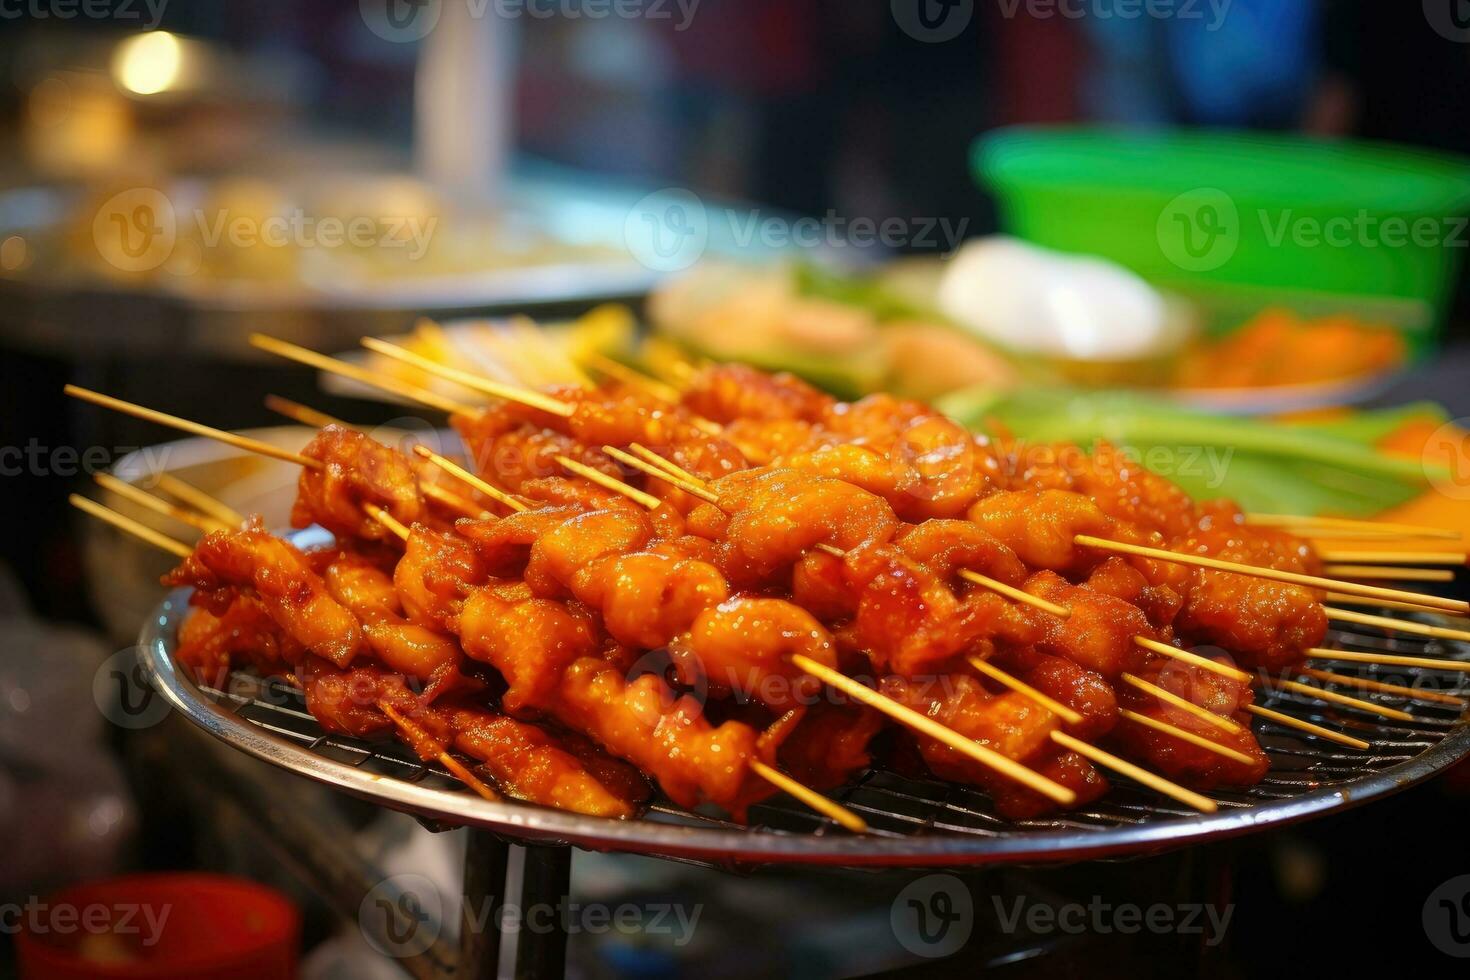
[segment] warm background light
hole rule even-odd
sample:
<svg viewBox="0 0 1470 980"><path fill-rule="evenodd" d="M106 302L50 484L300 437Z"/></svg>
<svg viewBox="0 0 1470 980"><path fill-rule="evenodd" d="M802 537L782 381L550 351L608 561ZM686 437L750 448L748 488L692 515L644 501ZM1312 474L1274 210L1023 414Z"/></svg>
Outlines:
<svg viewBox="0 0 1470 980"><path fill-rule="evenodd" d="M155 31L131 38L118 48L113 65L113 74L119 85L131 92L141 95L157 94L174 86L178 79L182 62L182 45L173 34L163 31Z"/></svg>

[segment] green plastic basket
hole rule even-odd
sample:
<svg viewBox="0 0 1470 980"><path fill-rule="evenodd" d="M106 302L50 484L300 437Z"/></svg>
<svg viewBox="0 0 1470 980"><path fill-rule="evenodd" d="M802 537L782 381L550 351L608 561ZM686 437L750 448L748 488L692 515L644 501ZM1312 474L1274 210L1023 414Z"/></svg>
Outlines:
<svg viewBox="0 0 1470 980"><path fill-rule="evenodd" d="M1470 160L1387 145L1216 131L1127 132L1071 127L1002 129L977 140L972 158L976 176L997 193L1003 226L1009 233L1049 248L1108 257L1166 288L1200 299L1206 307L1239 308L1278 302L1297 307L1388 310L1420 354L1442 322L1460 257L1470 242Z"/></svg>

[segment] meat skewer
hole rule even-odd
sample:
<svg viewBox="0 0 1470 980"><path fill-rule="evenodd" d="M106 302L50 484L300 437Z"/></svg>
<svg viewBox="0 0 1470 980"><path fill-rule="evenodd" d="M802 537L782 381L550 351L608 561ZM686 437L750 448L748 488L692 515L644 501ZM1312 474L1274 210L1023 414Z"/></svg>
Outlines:
<svg viewBox="0 0 1470 980"><path fill-rule="evenodd" d="M1408 713L1384 707L1371 702L1293 681L1278 679L1275 684L1276 689L1299 693L1399 720L1413 720L1413 716ZM1146 649L1190 662L1198 666L1237 680L1250 681L1250 675L1197 656L1144 636L1134 636L1134 642ZM603 448L655 478L684 481L661 468L630 457L611 447ZM1125 682L1157 696L1169 693L1127 672L1121 675ZM1238 734L1242 729L1232 721L1221 725L1212 714L1212 722L1227 732ZM1183 699L1171 694L1160 699L1183 709ZM708 492L708 487L689 483L690 488L700 489L706 499L719 496ZM1017 592L1031 599L1030 593ZM829 554L839 550L828 548Z"/></svg>
<svg viewBox="0 0 1470 980"><path fill-rule="evenodd" d="M1327 587L1382 601L1427 600L1427 605L1440 610L1470 610L1470 605L1456 600L1447 600L1435 597L1349 582L1328 580ZM425 370L475 388L479 378L475 375L450 368L445 368L437 363L400 350L391 345L369 339L364 342L372 349L395 356L414 364ZM1260 572L1262 577L1280 579L1271 573L1278 570L1265 569L1253 564L1237 563L1227 569L1223 565L1207 566L1230 571L1249 576ZM1093 540L1086 542L1089 546L1102 548L1115 544L1122 546L1127 542L1109 542L1105 545L1097 543L1102 540L1089 535ZM569 406L561 402L561 406L555 413L564 419L570 416ZM505 397L515 396L514 400L524 401L523 393L512 392L501 395ZM822 395L818 405L831 401ZM1188 556L1182 559L1162 559L1186 561L1196 556ZM1077 536L1073 543L1082 544L1081 536ZM503 390L506 386L491 382Z"/></svg>
<svg viewBox="0 0 1470 980"><path fill-rule="evenodd" d="M100 519L150 544L181 557L186 557L194 551L182 542L172 539L86 498L75 494L68 497L72 504L90 515ZM451 774L486 799L496 801L501 798L458 761L440 748L435 755ZM429 736L384 701L378 705L404 734L410 745L429 743Z"/></svg>
<svg viewBox="0 0 1470 980"><path fill-rule="evenodd" d="M407 532L409 529L406 520L400 519L402 517L407 519L408 515L399 513L389 502L386 509L381 505L372 502L368 500L359 500L358 503L362 505L363 512L368 513L371 518L372 512L367 509L370 507L375 509L378 515L387 517L389 521L397 525L397 528ZM677 488L686 492L690 492L693 497L700 497L701 495L696 492L691 492L697 490L700 488L692 481L701 479L690 472L677 467L677 464L672 464L667 467L658 467L669 475L672 476L681 483L676 483ZM605 486L609 485L610 481L601 469L591 468L590 472L604 478L600 480L595 477L588 477L594 482L600 483ZM1261 709L1261 711L1252 712L1263 716L1264 717L1271 717L1271 714L1267 712L1267 709ZM580 465L586 467L585 463L578 464L578 460L573 460L570 456L566 456L564 461ZM659 498L655 498L650 495L650 499L654 502L655 507L659 506L661 502ZM1062 609L1070 612L1067 607L1058 605L1053 602L1053 606L1058 609ZM319 471L323 468L321 463L319 460L317 467L314 468ZM1000 579L992 579L990 580L999 583L997 584L1005 585L1006 583L998 581ZM982 573L976 572L975 575L984 578L990 578L987 576L983 576ZM1315 692L1318 689L1307 686L1307 690ZM1399 621L1393 620L1387 621L1397 626ZM1045 697L1044 693L1033 689L1033 693L1040 694ZM387 522L375 521L373 522L382 526ZM1246 706L1244 710L1249 710L1256 706ZM392 535L395 537L399 536L395 530ZM635 449L642 449L642 445L638 445ZM162 418L168 419L173 417L163 416ZM846 678L845 675L838 675L845 677L843 679L851 680ZM97 396L104 399L107 396ZM1153 727L1151 726L1145 725L1142 727ZM1065 707L1065 706L1058 704L1059 707ZM817 664L820 667L825 665ZM1012 689L1021 690L1018 688L1014 688ZM1037 701L1037 703L1042 703L1044 702ZM1045 602L1050 600L1041 600ZM1144 639L1149 639L1148 637L1144 637ZM198 430L190 430L194 432ZM984 584L983 582L976 584ZM1412 595L1412 593L1408 593L1408 595ZM1139 644L1143 646L1147 644ZM1037 699L1033 698L1034 702ZM636 488L629 488L636 490ZM207 432L202 434L208 434ZM434 462L432 459L430 462ZM679 475L681 472L683 475ZM514 499L513 497L508 499ZM1217 717L1223 717L1222 715Z"/></svg>
<svg viewBox="0 0 1470 980"><path fill-rule="evenodd" d="M745 760L748 769L760 778L778 785L781 789L789 791L797 787L791 779L775 770L759 759L752 757ZM827 814L846 827L856 830L864 827L862 821L849 811L822 797L823 802L817 805ZM388 527L391 532L401 537L407 537L408 528L377 504L364 503L363 508L376 520ZM339 661L343 662L351 656L350 648L335 651ZM323 464L318 460L314 460L317 464L313 469L319 472ZM806 792L807 796L814 795Z"/></svg>
<svg viewBox="0 0 1470 980"><path fill-rule="evenodd" d="M1048 734L1053 742L1094 762L1124 774L1162 793L1205 812L1214 812L1216 804L1211 800L1066 733L1054 729ZM795 665L831 685L875 708L887 711L892 709L880 705L881 696L828 667L800 654L790 657ZM929 729L933 726L929 718L901 705L907 725L933 737ZM1056 702L1021 684L1021 693L1030 697L1046 709ZM1082 720L1077 713L1057 705L1062 710L1054 713ZM655 509L661 503L655 498L650 498Z"/></svg>
<svg viewBox="0 0 1470 980"><path fill-rule="evenodd" d="M866 833L868 828L862 819L847 809L805 786L759 759L753 758L746 760L751 772L855 833ZM390 529L406 542L411 536L410 530L400 525L379 508L369 505L375 517L381 520L386 518Z"/></svg>

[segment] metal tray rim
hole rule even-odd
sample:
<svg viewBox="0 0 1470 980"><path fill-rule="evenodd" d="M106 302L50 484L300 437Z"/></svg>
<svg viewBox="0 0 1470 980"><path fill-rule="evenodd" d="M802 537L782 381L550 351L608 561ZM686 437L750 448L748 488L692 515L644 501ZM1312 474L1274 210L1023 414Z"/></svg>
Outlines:
<svg viewBox="0 0 1470 980"><path fill-rule="evenodd" d="M1048 863L1153 852L1226 838L1355 806L1416 784L1470 753L1470 726L1462 723L1442 741L1412 759L1385 770L1293 798L1205 815L1085 831L1049 831L987 837L937 833L912 836L850 836L840 833L803 834L760 830L731 830L593 817L518 802L491 802L461 792L437 789L364 771L311 752L239 718L202 694L175 664L172 654L176 628L187 608L188 588L172 592L145 622L139 641L142 663L155 688L173 708L214 737L261 760L376 803L434 821L481 827L510 837L568 842L588 849L621 851L731 863L866 866L949 866L1000 863Z"/></svg>

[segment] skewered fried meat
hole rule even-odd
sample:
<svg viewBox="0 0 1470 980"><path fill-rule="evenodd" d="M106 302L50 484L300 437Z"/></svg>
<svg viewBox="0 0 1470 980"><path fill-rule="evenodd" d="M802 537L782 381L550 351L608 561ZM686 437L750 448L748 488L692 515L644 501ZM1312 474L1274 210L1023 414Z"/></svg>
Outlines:
<svg viewBox="0 0 1470 980"><path fill-rule="evenodd" d="M647 784L633 767L617 762L594 750L591 763L570 751L568 745L533 725L480 708L462 707L447 711L447 722L454 746L472 757L483 761L482 769L507 795L585 814L625 818L636 812L633 804L646 800L650 792Z"/></svg>
<svg viewBox="0 0 1470 980"><path fill-rule="evenodd" d="M1251 757L1249 766L1140 725L1120 725L1113 735L1120 746L1144 759L1164 774L1200 788L1255 785L1264 777L1270 762L1249 728L1251 716L1243 709L1254 700L1250 685L1189 664L1171 661L1144 671L1143 678L1220 716L1234 719L1240 726L1239 732L1226 732L1208 722L1128 685L1119 689L1121 704L1139 713L1170 723Z"/></svg>
<svg viewBox="0 0 1470 980"><path fill-rule="evenodd" d="M321 461L321 468L303 467L298 482L298 494L292 510L292 525L301 528L316 522L333 533L347 538L372 541L388 539L392 533L363 510L364 502L379 506L404 525L425 520L428 513L415 470L404 455L375 441L362 432L342 426L328 425L301 451L304 456Z"/></svg>
<svg viewBox="0 0 1470 980"><path fill-rule="evenodd" d="M257 518L238 531L217 531L203 537L195 551L164 579L166 585L195 587L197 594L215 594L220 612L243 590L250 591L299 646L344 667L363 649L364 639L360 625L350 611L332 597L323 581L298 549L265 531Z"/></svg>
<svg viewBox="0 0 1470 980"><path fill-rule="evenodd" d="M840 705L819 701L799 715L790 734L780 744L779 759L788 772L802 782L817 789L826 789L842 785L855 773L866 768L873 762L869 745L882 729L885 720L877 712L856 705Z"/></svg>
<svg viewBox="0 0 1470 980"><path fill-rule="evenodd" d="M1180 635L1192 642L1216 645L1230 651L1243 666L1276 669L1290 666L1300 661L1302 651L1322 644L1328 626L1319 591L1227 572L1195 568L1177 621ZM1294 572L1316 572L1314 560L1306 546L1290 536L1266 529L1246 528L1228 519L1210 521L1177 543L1178 550Z"/></svg>
<svg viewBox="0 0 1470 980"><path fill-rule="evenodd" d="M446 691L476 686L460 672L464 656L457 643L451 637L407 620L404 616L392 578L376 565L355 555L339 554L327 566L323 577L330 593L359 618L369 645L376 656L388 668L425 683L422 701L428 703Z"/></svg>
<svg viewBox="0 0 1470 980"><path fill-rule="evenodd" d="M267 675L288 670L301 661L306 652L300 645L280 631L261 601L252 595L240 593L234 596L218 615L202 605L195 605L180 626L176 656L197 682L220 685L234 666L242 664ZM202 602L206 597L206 593L196 593Z"/></svg>
<svg viewBox="0 0 1470 980"><path fill-rule="evenodd" d="M654 776L668 796L686 806L712 801L736 814L765 791L749 780L748 761L756 757L757 732L735 721L713 726L693 698L676 698L660 678L649 673L628 682L623 671L599 656L600 642L592 616L585 608L533 596L524 584L481 587L468 598L459 619L459 632L467 653L496 667L510 683L504 702L512 712L541 712L591 737L608 751Z"/></svg>
<svg viewBox="0 0 1470 980"><path fill-rule="evenodd" d="M722 364L709 367L697 373L684 394L683 403L701 415L719 423L728 423L738 420L783 420L817 421L834 402L832 398L789 374L771 374L739 364Z"/></svg>
<svg viewBox="0 0 1470 980"><path fill-rule="evenodd" d="M1075 791L1080 806L1105 794L1109 784L1090 762L1070 751L1060 750L1049 738L1059 725L1054 714L1026 697L1013 693L991 695L977 679L954 674L932 683L917 683L893 677L886 678L881 685L882 692L1012 759L1025 759L1032 769ZM928 769L941 778L982 786L990 793L999 813L1018 820L1055 809L1055 803L931 739L921 736L914 739Z"/></svg>
<svg viewBox="0 0 1470 980"><path fill-rule="evenodd" d="M1100 446L1092 456L1063 447L1048 454L1010 444L1006 453L917 404L878 395L847 405L807 391L790 379L771 379L751 369L715 369L702 373L695 386L700 409L731 416L742 385L785 392L764 415L776 416L788 451L801 444L792 437L794 425L810 427L804 449L783 461L794 467L855 484L888 501L901 517L918 518L954 514L969 507L969 516L1005 540L1031 564L1084 576L1110 556L1076 546L1073 536L1085 533L1156 546L1175 546L1175 539L1207 519L1174 484L1143 469L1109 446ZM1098 589L1141 604L1155 626L1169 626L1191 588L1210 589L1219 573L1194 574L1181 566L1141 559L1126 560L1145 574L1146 585L1130 587L1123 580L1097 581ZM1265 634L1311 639L1312 624L1274 616L1268 603L1254 602L1255 643ZM690 528L712 537L729 533L729 518L703 506L690 514ZM1281 536L1271 538L1240 527L1240 537L1275 555L1298 546ZM1203 595L1199 615L1181 632L1206 642L1221 630L1207 628L1209 596ZM763 572L726 565L726 573L743 586ZM722 508L738 508L733 480L721 480L722 499ZM611 441L639 434L607 428L597 433ZM654 492L679 501L683 491L656 485ZM594 396L581 392L575 410L585 413ZM1257 593L1276 595L1275 587L1256 584ZM652 435L683 438L670 431Z"/></svg>
<svg viewBox="0 0 1470 980"><path fill-rule="evenodd" d="M215 672L214 677L241 663L259 667L270 651L291 651L280 659L297 670L309 710L327 730L359 738L390 734L395 727L381 705L390 704L441 744L448 741L483 763L484 770L511 796L594 815L625 817L635 812L632 804L647 797L647 787L635 771L583 743L571 752L539 728L475 706L459 706L440 713L428 705L445 689L471 688L457 672L463 657L453 640L402 620L392 580L372 561L352 554L329 553L310 556L324 568L325 588L352 614L361 617L361 628L384 662L362 659L345 669L323 658L303 654L288 631L300 627L300 618L290 615L280 622L254 593L238 593L220 618L200 608L184 623L181 644L184 662ZM256 555L271 555L270 550L256 549ZM218 532L222 535L244 535L248 532ZM459 683L446 683L446 676L457 678Z"/></svg>
<svg viewBox="0 0 1470 980"><path fill-rule="evenodd" d="M1073 586L1054 572L1040 570L1023 585L1026 592L1070 609L1072 613L1064 619L1053 616L1037 616L1043 632L1036 645L1039 650L1065 657L1073 662L1111 678L1125 671L1139 670L1147 654L1133 639L1138 636L1163 640L1139 608L1116 597L1081 586Z"/></svg>
<svg viewBox="0 0 1470 980"><path fill-rule="evenodd" d="M1108 457L1079 463L1073 472L1034 464L1016 471L1009 443L991 445L919 405L882 397L844 405L784 380L766 382L768 424L731 416L722 440L692 413L718 417L742 398L727 372L704 387L703 402L671 407L621 391L557 393L573 407L568 418L509 406L476 420L495 481L548 506L494 521L467 522L454 531L426 502L389 591L381 568L327 566L328 591L362 620L375 661L431 674L458 657L453 630L476 657L505 674L511 710L558 719L647 768L682 802L714 801L738 811L767 790L748 766L786 740L790 756L827 785L842 775L841 763L821 772L813 746L850 732L853 744L836 758L861 759L875 727L863 714L802 706L762 737L756 724L707 722L658 677L626 678L640 651L668 645L680 680L720 698L754 687L767 710L805 704L816 685L788 662L797 651L832 665L860 650L917 706L989 735L1002 753L1077 786L1086 799L1101 782L1086 760L1058 750L1042 724L1008 716L1011 702L1046 713L1034 702L955 671L971 656L989 657L1083 716L1073 733L1116 738L1117 698L1106 679L1125 670L1156 677L1168 666L1133 640L1226 637L1246 655L1271 664L1311 638L1314 622L1294 616L1317 598L1303 589L1301 606L1276 585L1077 547L1076 533L1248 559L1296 571L1312 561L1293 539L1246 530L1227 511L1196 507L1169 483ZM666 503L651 515L615 494L560 475L559 453L615 474L599 444L650 443L708 481L718 507L657 481L647 487ZM369 501L394 515L396 481L374 477L327 484L302 507L319 510L347 536ZM969 568L1069 609L1065 619L1011 603L958 577ZM1034 813L1051 804L987 771L955 776L990 786L1007 813ZM723 732L739 750L733 769L701 774L681 763L714 759ZM919 746L935 773L980 767L937 743ZM378 627L415 630L425 645L379 646L373 636ZM731 442L747 452L759 435L778 465L751 471ZM926 701L913 690L934 673L961 693ZM1176 759L1182 778L1207 782L1218 775ZM333 458L350 470L348 440L337 441ZM1129 751L1149 757L1156 746L1135 738ZM1264 587L1246 598L1241 582Z"/></svg>

